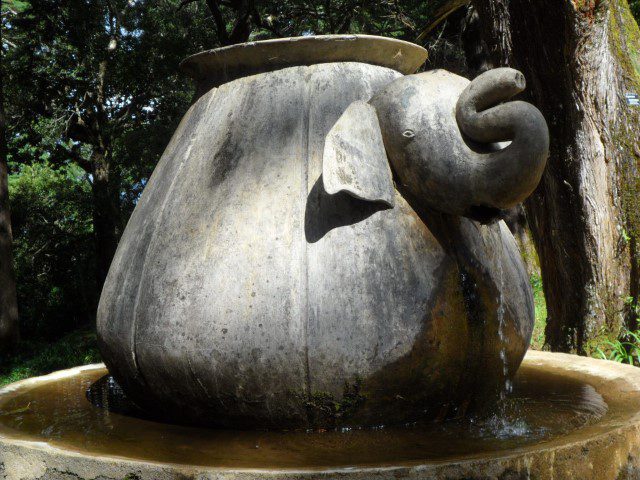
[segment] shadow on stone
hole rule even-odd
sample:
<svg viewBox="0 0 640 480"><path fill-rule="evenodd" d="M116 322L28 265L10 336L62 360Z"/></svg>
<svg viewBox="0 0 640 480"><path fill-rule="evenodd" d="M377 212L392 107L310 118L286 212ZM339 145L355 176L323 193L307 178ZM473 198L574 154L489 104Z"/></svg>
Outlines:
<svg viewBox="0 0 640 480"><path fill-rule="evenodd" d="M314 184L307 198L305 213L305 234L307 242L315 243L322 239L328 232L336 228L355 224L366 219L379 211L390 208L383 203L357 199L346 193L342 192L332 195L327 193L324 188L321 174Z"/></svg>

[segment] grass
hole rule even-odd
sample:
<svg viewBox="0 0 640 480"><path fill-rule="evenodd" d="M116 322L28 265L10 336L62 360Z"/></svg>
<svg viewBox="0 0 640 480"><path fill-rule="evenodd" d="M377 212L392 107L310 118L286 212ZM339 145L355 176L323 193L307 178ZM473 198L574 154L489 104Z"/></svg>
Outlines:
<svg viewBox="0 0 640 480"><path fill-rule="evenodd" d="M57 370L70 368L75 366L101 362L98 350L95 332L88 329L82 329L68 334L53 342L39 341L22 341L17 349L17 353L1 360L0 365L0 386L27 378L46 374Z"/></svg>
<svg viewBox="0 0 640 480"><path fill-rule="evenodd" d="M615 361L621 363L627 363L631 365L640 365L640 331L630 331L624 328L616 340L604 340L600 346L596 347L596 351L591 355L597 358Z"/></svg>
<svg viewBox="0 0 640 480"><path fill-rule="evenodd" d="M530 278L534 296L535 314L535 323L530 345L532 349L538 350L542 350L545 342L545 331L547 315L546 301L544 295L541 278L539 274L533 274Z"/></svg>
<svg viewBox="0 0 640 480"><path fill-rule="evenodd" d="M589 341L585 348L587 356L640 366L640 330L630 331L624 328L618 333L612 332L603 327L597 336ZM534 293L535 316L534 328L529 348L536 350L543 350L545 345L545 331L547 315L547 309L540 275L535 273L530 276L530 282ZM626 303L633 303L633 298L629 297ZM640 310L636 310L636 314L640 320Z"/></svg>

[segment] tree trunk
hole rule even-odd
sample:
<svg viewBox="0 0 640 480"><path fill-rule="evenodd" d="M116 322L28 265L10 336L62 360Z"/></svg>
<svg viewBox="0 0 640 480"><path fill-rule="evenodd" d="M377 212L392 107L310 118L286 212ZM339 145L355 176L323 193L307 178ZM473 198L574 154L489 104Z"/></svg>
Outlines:
<svg viewBox="0 0 640 480"><path fill-rule="evenodd" d="M113 187L113 181L108 152L96 148L91 158L93 182L92 181L94 234L96 250L96 287L99 295L110 266L112 259L117 247L120 231L120 214L118 189Z"/></svg>
<svg viewBox="0 0 640 480"><path fill-rule="evenodd" d="M528 98L542 111L549 125L551 140L550 157L540 185L525 205L540 261L548 312L546 342L552 350L588 353L591 349L590 341L604 330L616 333L626 319L628 326L634 327L628 296L637 297L639 280L636 247L640 231L640 182L638 178L640 123L640 107L629 106L624 93L640 93L640 69L637 54L640 50L640 34L625 0L478 0L474 3L479 12L484 36L495 66L508 65L520 69L528 80Z"/></svg>
<svg viewBox="0 0 640 480"><path fill-rule="evenodd" d="M7 149L6 136L6 121L4 111L4 104L2 79L0 74L0 354L12 349L17 343L19 338L18 323L18 311L12 253L12 233L11 226L8 187Z"/></svg>

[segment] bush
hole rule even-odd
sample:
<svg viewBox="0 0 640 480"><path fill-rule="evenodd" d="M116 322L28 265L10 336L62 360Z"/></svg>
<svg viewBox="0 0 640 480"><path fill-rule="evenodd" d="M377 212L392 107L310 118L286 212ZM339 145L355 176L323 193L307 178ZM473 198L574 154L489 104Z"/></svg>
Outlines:
<svg viewBox="0 0 640 480"><path fill-rule="evenodd" d="M16 272L21 329L24 338L59 338L61 334L86 324L93 319L96 303L94 271L94 259L90 185L86 176L80 168L70 165L54 168L49 164L45 162L20 166L16 173L11 175L9 180L14 240L14 257Z"/></svg>

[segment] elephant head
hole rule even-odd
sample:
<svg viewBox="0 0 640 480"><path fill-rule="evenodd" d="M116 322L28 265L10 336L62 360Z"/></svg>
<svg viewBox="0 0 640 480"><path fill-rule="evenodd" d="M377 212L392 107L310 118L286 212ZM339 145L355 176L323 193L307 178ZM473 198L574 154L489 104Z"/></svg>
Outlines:
<svg viewBox="0 0 640 480"><path fill-rule="evenodd" d="M392 207L394 203L394 177L400 191L407 194L422 206L453 215L462 215L486 222L498 218L500 211L516 205L532 193L540 179L548 156L549 138L546 122L538 109L524 101L507 101L525 88L525 77L513 68L499 68L483 73L471 82L441 69L402 77L392 82L366 102L358 101L351 104L330 131L326 138L323 161L323 180L326 191L331 194L343 191L360 199L383 202Z"/></svg>

